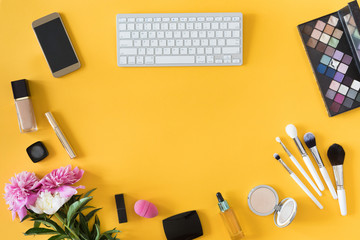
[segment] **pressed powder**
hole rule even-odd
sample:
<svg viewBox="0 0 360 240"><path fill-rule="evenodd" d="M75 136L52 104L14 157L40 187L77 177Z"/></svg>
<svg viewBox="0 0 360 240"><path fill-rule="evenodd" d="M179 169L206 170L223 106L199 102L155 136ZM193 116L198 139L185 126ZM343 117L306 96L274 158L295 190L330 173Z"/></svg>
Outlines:
<svg viewBox="0 0 360 240"><path fill-rule="evenodd" d="M250 199L250 203L254 210L258 211L257 212L265 214L270 212L273 211L277 203L277 200L275 194L270 189L266 188L257 188L251 195Z"/></svg>

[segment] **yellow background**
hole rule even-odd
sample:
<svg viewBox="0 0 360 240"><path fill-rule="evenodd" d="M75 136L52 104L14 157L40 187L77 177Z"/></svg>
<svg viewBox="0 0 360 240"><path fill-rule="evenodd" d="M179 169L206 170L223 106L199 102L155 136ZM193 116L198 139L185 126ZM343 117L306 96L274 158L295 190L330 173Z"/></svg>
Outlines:
<svg viewBox="0 0 360 240"><path fill-rule="evenodd" d="M86 173L80 183L90 189L96 187L94 206L103 207L99 214L103 231L115 227L123 232L119 235L122 240L166 239L162 227L162 220L177 213L197 209L202 223L204 235L201 239L215 240L229 239L219 214L215 193L220 190L236 212L247 239L357 239L360 233L359 190L360 176L359 127L360 109L354 110L332 118L328 117L296 27L299 24L341 9L348 1L222 0L190 0L172 1L158 0L48 1L0 0L0 151L1 155L0 182L2 190L9 178L22 171L34 171L40 178L53 169L70 164L84 169ZM116 59L116 13L192 12L226 12L237 11L244 13L244 65L239 67L195 67L119 68ZM327 148L334 142L342 144L346 152L344 169L348 209L348 217L340 216L338 202L333 200L328 189L319 200L325 207L320 211L271 155L277 151L310 189L310 187L274 139L279 135L293 154L304 165L295 146L284 130L288 123L296 124L300 137L309 130L315 134L320 151L332 179L333 173L326 155ZM82 65L79 70L61 78L53 78L31 27L31 22L55 11L60 12ZM298 212L293 223L284 229L276 228L272 216L262 217L252 214L247 205L247 196L252 187L266 183L276 189L280 198L293 197L298 203ZM20 135L10 82L23 78L29 80L39 131ZM0 200L0 227L1 239L32 239L21 234L33 225L12 220L4 200ZM71 161L44 116L45 111L52 111L80 157ZM138 217L132 209L135 201L140 199L150 200L159 208L159 217L148 219ZM25 151L26 147L38 140L43 141L51 154L40 163L32 164ZM114 195L125 192L129 223L118 224Z"/></svg>

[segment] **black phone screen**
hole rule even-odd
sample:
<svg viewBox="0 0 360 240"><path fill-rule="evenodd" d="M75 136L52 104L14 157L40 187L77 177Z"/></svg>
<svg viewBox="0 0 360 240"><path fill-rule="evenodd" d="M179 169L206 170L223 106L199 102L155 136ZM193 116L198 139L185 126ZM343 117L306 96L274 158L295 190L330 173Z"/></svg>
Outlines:
<svg viewBox="0 0 360 240"><path fill-rule="evenodd" d="M72 65L78 62L78 60L69 39L61 22L60 18L55 18L57 19L52 20L34 28L34 29L47 60L52 72L56 72L62 69Z"/></svg>

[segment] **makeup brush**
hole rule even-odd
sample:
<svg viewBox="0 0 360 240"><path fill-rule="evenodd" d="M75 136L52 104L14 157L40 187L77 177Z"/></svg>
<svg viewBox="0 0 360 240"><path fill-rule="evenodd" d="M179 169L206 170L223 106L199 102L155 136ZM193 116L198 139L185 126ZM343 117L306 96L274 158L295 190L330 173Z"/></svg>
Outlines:
<svg viewBox="0 0 360 240"><path fill-rule="evenodd" d="M294 180L302 189L312 200L320 209L323 209L323 207L319 201L316 198L310 191L302 182L297 176L283 161L277 153L276 153L273 155L276 160L278 160L289 173L290 175Z"/></svg>
<svg viewBox="0 0 360 240"><path fill-rule="evenodd" d="M286 147L282 142L280 138L278 137L276 137L276 141L280 143L283 148L288 155L289 157L298 169L310 184L320 197L322 194L310 177L303 168L297 160Z"/></svg>
<svg viewBox="0 0 360 240"><path fill-rule="evenodd" d="M296 127L292 124L290 124L286 126L286 131L289 136L293 139L297 147L300 152L305 163L311 174L320 190L322 191L324 190L324 186L317 172L316 171L314 166L306 152L300 140L297 135L297 131Z"/></svg>
<svg viewBox="0 0 360 240"><path fill-rule="evenodd" d="M325 181L330 191L333 198L336 199L337 199L337 195L335 190L328 173L324 165L318 150L316 146L316 142L314 134L313 134L310 132L309 132L304 135L304 141L307 146L310 150L316 162Z"/></svg>
<svg viewBox="0 0 360 240"><path fill-rule="evenodd" d="M337 187L337 192L341 215L345 216L347 213L346 197L345 193L343 175L343 165L345 154L345 152L341 145L335 144L334 144L329 147L327 154L331 164L333 167L334 174Z"/></svg>

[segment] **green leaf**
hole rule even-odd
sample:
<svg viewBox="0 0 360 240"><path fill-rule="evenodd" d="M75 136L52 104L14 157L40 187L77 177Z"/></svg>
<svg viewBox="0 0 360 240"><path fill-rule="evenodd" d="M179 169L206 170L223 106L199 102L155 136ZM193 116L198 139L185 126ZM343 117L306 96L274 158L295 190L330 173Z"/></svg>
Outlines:
<svg viewBox="0 0 360 240"><path fill-rule="evenodd" d="M95 240L99 240L100 238L100 228L98 224L95 224L96 231L96 235Z"/></svg>
<svg viewBox="0 0 360 240"><path fill-rule="evenodd" d="M95 215L95 222L100 228L100 221L97 215Z"/></svg>
<svg viewBox="0 0 360 240"><path fill-rule="evenodd" d="M92 192L96 190L96 188L95 188L93 189L92 189L86 193L84 194L84 198L89 196Z"/></svg>
<svg viewBox="0 0 360 240"><path fill-rule="evenodd" d="M39 228L41 224L41 222L37 221L35 221L34 220L34 219L31 220L34 221L34 225L34 228Z"/></svg>
<svg viewBox="0 0 360 240"><path fill-rule="evenodd" d="M42 223L51 227L55 230L61 234L65 234L65 231L54 221L50 219L46 218L47 219L34 219L33 221L37 222Z"/></svg>
<svg viewBox="0 0 360 240"><path fill-rule="evenodd" d="M53 234L57 234L57 232L53 230L44 228L32 228L30 229L26 232L23 234L27 236L30 235L42 235Z"/></svg>
<svg viewBox="0 0 360 240"><path fill-rule="evenodd" d="M68 236L66 235L56 235L51 237L47 240L59 240L68 238Z"/></svg>
<svg viewBox="0 0 360 240"><path fill-rule="evenodd" d="M92 206L85 206L81 208L80 211L83 211L90 208L96 208Z"/></svg>
<svg viewBox="0 0 360 240"><path fill-rule="evenodd" d="M101 210L101 208L99 208L94 210L93 210L87 214L85 218L87 222L91 220L90 219L94 216L97 211Z"/></svg>
<svg viewBox="0 0 360 240"><path fill-rule="evenodd" d="M67 213L67 221L68 225L71 225L73 218L75 218L77 216L78 212L79 209L84 206L90 201L91 201L93 197L87 197L82 199L81 199L78 201L77 201L70 205L69 209Z"/></svg>
<svg viewBox="0 0 360 240"><path fill-rule="evenodd" d="M88 222L87 222L85 217L80 211L79 215L80 223L80 228L81 232L83 232L88 238L89 239L91 238L91 234L88 227Z"/></svg>
<svg viewBox="0 0 360 240"><path fill-rule="evenodd" d="M23 222L29 218L33 217L32 216L31 214L28 214L20 221Z"/></svg>

